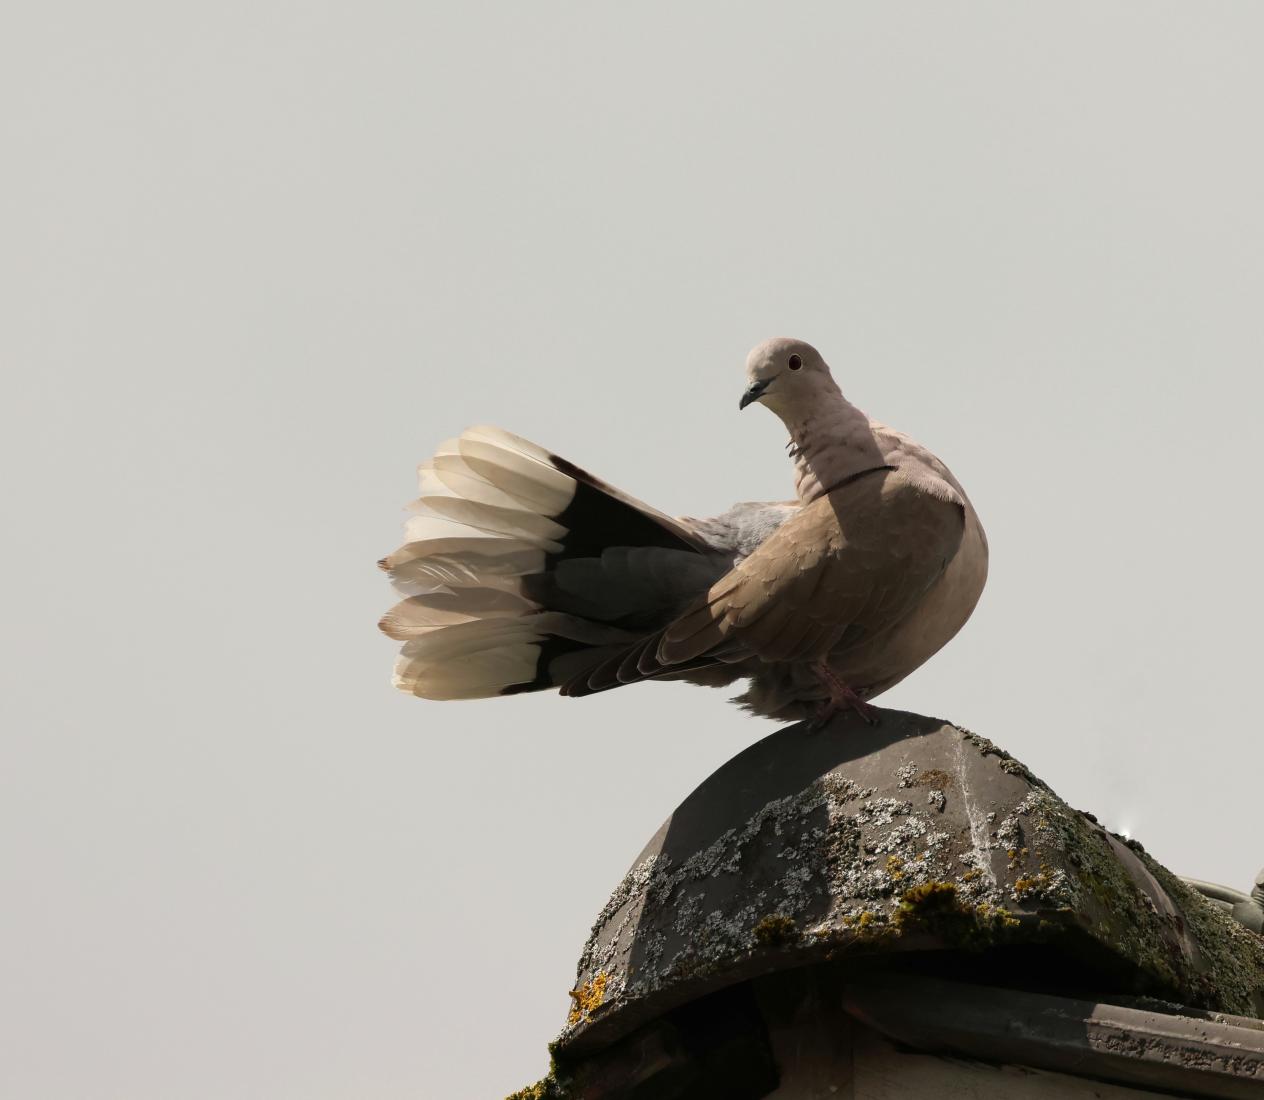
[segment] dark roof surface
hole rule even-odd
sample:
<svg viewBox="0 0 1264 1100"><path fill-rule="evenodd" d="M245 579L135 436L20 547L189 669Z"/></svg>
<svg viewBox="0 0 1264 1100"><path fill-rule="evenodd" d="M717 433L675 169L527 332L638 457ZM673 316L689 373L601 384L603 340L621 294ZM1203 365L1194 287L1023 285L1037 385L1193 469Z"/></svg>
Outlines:
<svg viewBox="0 0 1264 1100"><path fill-rule="evenodd" d="M952 971L952 975L1026 991L1090 989L1097 995L1148 995L1193 1007L1254 1018L1264 1013L1264 939L1241 926L1147 856L1140 846L1105 831L1092 817L1071 809L1020 763L983 738L942 721L897 711L882 711L882 724L870 729L851 715L814 734L801 725L779 730L734 758L695 790L654 836L601 913L581 957L572 1013L558 1045L568 1059L599 1050L646 1022L706 994L762 974L821 962L860 976L876 962Z"/></svg>

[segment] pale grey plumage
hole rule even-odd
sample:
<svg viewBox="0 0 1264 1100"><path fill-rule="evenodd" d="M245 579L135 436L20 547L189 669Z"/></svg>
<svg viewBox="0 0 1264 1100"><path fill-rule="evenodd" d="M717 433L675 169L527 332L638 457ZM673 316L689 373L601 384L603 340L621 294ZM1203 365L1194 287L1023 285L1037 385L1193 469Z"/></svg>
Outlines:
<svg viewBox="0 0 1264 1100"><path fill-rule="evenodd" d="M792 502L745 502L736 504L720 515L709 519L689 518L685 520L719 554L724 555L730 567L748 556L799 509L799 503Z"/></svg>

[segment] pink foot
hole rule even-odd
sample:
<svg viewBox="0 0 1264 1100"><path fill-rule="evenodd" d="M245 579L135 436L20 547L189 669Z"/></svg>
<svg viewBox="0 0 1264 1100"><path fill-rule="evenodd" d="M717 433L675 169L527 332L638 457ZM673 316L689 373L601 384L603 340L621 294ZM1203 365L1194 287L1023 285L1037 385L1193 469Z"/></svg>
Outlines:
<svg viewBox="0 0 1264 1100"><path fill-rule="evenodd" d="M875 708L865 702L860 696L837 677L826 661L822 660L811 666L829 695L812 721L811 729L820 729L837 714L848 709L854 710L865 723L871 726L878 725L879 715Z"/></svg>

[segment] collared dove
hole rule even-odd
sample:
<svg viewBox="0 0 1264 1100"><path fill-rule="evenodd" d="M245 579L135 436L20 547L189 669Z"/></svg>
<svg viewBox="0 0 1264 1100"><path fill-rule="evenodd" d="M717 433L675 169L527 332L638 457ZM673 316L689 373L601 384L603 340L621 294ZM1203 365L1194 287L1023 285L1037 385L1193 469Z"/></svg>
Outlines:
<svg viewBox="0 0 1264 1100"><path fill-rule="evenodd" d="M802 341L780 338L762 343L748 356L741 408L756 402L775 412L790 432L796 501L740 504L713 519L669 518L545 449L495 427L474 427L444 445L419 469L421 495L406 526L407 543L381 562L404 599L381 619L381 630L404 643L395 671L396 687L428 699L477 698L556 688L565 696L582 696L649 679L682 679L714 687L750 680L738 704L774 719L824 718L847 706L871 719L868 701L900 681L949 641L971 615L987 578L987 538L964 491L942 461L911 439L869 418L845 399L818 351Z"/></svg>

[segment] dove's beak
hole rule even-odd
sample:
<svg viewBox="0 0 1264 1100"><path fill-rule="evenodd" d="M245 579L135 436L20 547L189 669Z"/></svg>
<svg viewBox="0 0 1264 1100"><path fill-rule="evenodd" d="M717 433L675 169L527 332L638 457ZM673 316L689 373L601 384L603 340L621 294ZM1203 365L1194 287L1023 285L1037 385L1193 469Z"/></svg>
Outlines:
<svg viewBox="0 0 1264 1100"><path fill-rule="evenodd" d="M753 402L757 401L762 394L766 391L770 383L770 380L752 382L747 388L740 399L739 406L739 410L743 409Z"/></svg>

